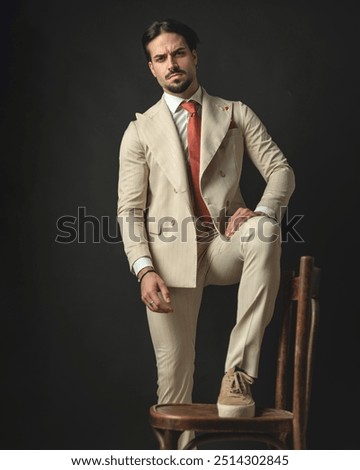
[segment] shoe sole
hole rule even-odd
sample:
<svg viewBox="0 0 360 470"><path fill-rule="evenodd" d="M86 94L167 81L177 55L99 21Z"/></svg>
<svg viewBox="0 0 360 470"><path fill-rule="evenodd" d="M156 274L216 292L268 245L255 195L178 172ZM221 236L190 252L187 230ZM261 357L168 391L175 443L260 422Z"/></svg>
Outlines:
<svg viewBox="0 0 360 470"><path fill-rule="evenodd" d="M230 418L237 418L246 417L250 418L255 416L255 404L245 405L240 406L236 405L225 405L217 403L219 417Z"/></svg>

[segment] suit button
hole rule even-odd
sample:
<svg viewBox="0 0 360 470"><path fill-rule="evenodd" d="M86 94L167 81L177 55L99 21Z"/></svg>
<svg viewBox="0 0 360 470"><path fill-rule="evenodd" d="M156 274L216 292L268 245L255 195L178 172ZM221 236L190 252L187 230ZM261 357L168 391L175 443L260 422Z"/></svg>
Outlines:
<svg viewBox="0 0 360 470"><path fill-rule="evenodd" d="M222 177L225 177L226 175L221 169L219 172Z"/></svg>

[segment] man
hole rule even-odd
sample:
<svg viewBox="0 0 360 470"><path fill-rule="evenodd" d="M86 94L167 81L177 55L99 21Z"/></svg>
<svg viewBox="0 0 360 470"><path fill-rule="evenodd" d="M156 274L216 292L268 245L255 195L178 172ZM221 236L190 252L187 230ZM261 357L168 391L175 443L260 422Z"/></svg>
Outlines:
<svg viewBox="0 0 360 470"><path fill-rule="evenodd" d="M230 336L222 383L217 401L219 416L254 416L255 406L250 387L258 373L259 356L265 328L271 319L278 290L280 269L280 221L294 188L294 174L286 159L254 112L243 103L211 96L199 85L197 77L197 34L188 26L172 19L152 23L143 34L142 42L150 70L164 92L160 101L130 123L123 136L120 149L118 216L124 247L131 270L140 280L141 298L146 307L150 331L156 358L158 378L158 402L192 402L196 325L204 286L211 284L222 285L239 283L236 322ZM241 195L239 185L244 152L248 155L267 183L257 206L253 209L247 207Z"/></svg>

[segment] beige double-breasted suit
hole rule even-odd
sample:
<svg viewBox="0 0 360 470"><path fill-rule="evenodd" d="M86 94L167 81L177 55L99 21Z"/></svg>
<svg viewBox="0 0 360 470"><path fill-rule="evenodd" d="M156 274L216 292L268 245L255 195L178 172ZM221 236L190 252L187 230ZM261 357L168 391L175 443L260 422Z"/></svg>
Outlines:
<svg viewBox="0 0 360 470"><path fill-rule="evenodd" d="M207 243L198 243L192 204L192 194L183 147L171 113L163 98L129 124L122 139L120 150L118 218L124 247L131 269L135 261L144 256L150 257L156 270L170 289L173 312L166 314L147 311L158 371L158 402L175 401L191 401L195 354L195 338L197 318L204 286L210 284L232 284L240 281L236 309L236 321L230 337L225 370L236 365L244 369L253 377L257 376L261 343L265 328L272 316L279 280L281 244L279 223L294 188L294 174L282 152L274 142L255 113L245 104L211 96L203 90L201 110L201 165L200 169L201 191L214 222L217 234ZM259 198L257 210L269 215L249 218L230 239L224 235L226 218L235 212L238 207L247 207L241 194L240 180L245 152L263 176L265 189Z"/></svg>

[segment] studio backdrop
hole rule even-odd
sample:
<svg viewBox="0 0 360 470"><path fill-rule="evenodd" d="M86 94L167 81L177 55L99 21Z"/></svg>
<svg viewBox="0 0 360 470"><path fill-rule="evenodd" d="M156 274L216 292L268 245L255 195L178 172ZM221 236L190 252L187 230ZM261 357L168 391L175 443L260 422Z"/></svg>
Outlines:
<svg viewBox="0 0 360 470"><path fill-rule="evenodd" d="M245 102L259 115L295 170L296 185L284 222L282 262L284 268L297 268L300 255L313 255L322 272L320 296L321 313L310 414L308 446L312 449L357 449L356 437L343 431L357 407L359 392L356 367L358 360L358 307L353 294L359 289L350 268L357 272L358 235L354 228L358 205L358 82L354 72L359 42L354 6L349 2L309 2L224 0L220 2L87 0L25 0L8 2L2 14L1 135L2 216L1 353L2 449L154 449L158 447L148 423L148 407L156 401L156 367L145 314L136 279L130 272L116 220L119 143L130 120L160 99L161 90L148 69L140 40L144 28L155 19L174 17L192 26L200 34L198 78L209 94ZM236 286L206 288L199 318L194 397L194 401L216 402L229 333L234 321ZM258 404L266 404L273 395L276 318L266 331L255 395ZM256 204L264 183L246 160L244 196L250 208Z"/></svg>

